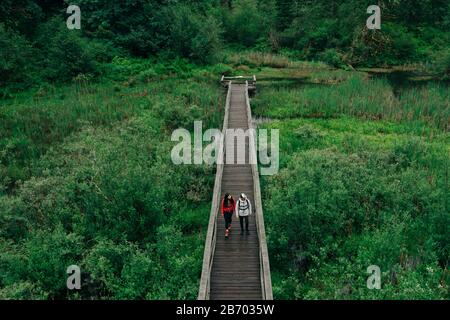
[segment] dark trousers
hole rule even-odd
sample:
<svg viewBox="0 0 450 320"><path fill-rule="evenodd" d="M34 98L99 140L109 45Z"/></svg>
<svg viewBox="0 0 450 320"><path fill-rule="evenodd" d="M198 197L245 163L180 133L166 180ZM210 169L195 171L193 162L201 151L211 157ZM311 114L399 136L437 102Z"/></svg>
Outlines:
<svg viewBox="0 0 450 320"><path fill-rule="evenodd" d="M241 231L244 231L244 221L245 223L245 230L248 231L249 231L249 217L247 216L240 216L239 219L240 219L240 223Z"/></svg>
<svg viewBox="0 0 450 320"><path fill-rule="evenodd" d="M228 212L230 213L225 212L224 214L225 224L225 229L227 229L231 226L232 220L233 212Z"/></svg>

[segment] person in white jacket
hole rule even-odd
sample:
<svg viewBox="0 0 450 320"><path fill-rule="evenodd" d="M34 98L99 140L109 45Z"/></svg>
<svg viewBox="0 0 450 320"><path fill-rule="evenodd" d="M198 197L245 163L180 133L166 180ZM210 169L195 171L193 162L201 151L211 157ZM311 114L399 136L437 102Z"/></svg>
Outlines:
<svg viewBox="0 0 450 320"><path fill-rule="evenodd" d="M236 202L235 213L236 211L236 217L239 218L240 222L241 231L241 235L243 235L244 231L244 222L245 224L245 230L247 235L249 235L250 234L249 229L249 217L252 213L252 209L251 202L244 193L242 193L239 198Z"/></svg>

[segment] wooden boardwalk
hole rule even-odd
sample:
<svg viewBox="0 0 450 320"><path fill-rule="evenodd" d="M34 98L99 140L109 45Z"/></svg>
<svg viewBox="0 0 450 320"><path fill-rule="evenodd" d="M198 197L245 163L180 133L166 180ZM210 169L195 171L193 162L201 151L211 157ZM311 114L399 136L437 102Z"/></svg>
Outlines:
<svg viewBox="0 0 450 320"><path fill-rule="evenodd" d="M237 164L238 153L235 145L235 164L218 164L209 228L205 248L202 277L200 285L199 299L228 300L249 300L272 299L272 292L261 204L257 164L250 164L250 153L252 149L251 139L246 139L245 164ZM251 125L251 114L248 93L249 86L248 82L235 84L230 81L228 90L227 101L224 123L224 129L240 129L247 130ZM240 235L240 228L239 219L234 215L229 239L224 238L225 229L224 220L220 212L220 202L225 193L231 193L236 201L241 193L245 193L252 202L253 213L249 219L249 226L250 234Z"/></svg>

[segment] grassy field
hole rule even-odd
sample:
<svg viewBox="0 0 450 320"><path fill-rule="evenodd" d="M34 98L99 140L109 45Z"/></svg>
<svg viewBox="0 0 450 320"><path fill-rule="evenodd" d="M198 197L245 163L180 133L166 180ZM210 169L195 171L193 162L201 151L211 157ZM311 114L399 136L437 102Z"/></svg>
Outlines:
<svg viewBox="0 0 450 320"><path fill-rule="evenodd" d="M205 67L193 66L180 59L167 65L144 60L120 58L105 66L105 77L98 82L82 75L67 85L45 85L22 93L0 103L0 223L0 299L194 299L197 295L214 172L210 166L174 166L170 160L171 134L178 126L192 130L194 120L203 120L204 127L216 128L221 126L225 96L217 81L222 74L257 74L258 91L252 102L254 117L263 119L259 127L280 129L280 173L274 176L262 178L263 199L275 299L448 298L449 210L450 203L448 173L450 148L448 83L430 82L394 89L390 80L365 71L335 70L320 62L294 61L282 55L229 53L222 63ZM73 263L79 265L87 282L78 294L66 290L66 268ZM366 268L377 264L382 270L382 290L368 290Z"/></svg>
<svg viewBox="0 0 450 320"><path fill-rule="evenodd" d="M174 144L170 138L172 131L179 127L192 129L194 120L203 120L205 127L218 127L221 122L224 97L215 77L214 83L207 77L189 77L176 73L159 76L148 70L145 61L121 61L111 64L107 79L97 82L82 78L67 86L47 86L37 90L25 92L13 99L2 101L0 107L0 173L0 270L0 299L196 299L200 276L204 243L210 207L210 198L214 176L214 168L210 166L177 166L172 164L170 153ZM73 263L82 269L83 289L75 293L66 289L66 269Z"/></svg>
<svg viewBox="0 0 450 320"><path fill-rule="evenodd" d="M334 70L318 65L304 66L291 64L283 68L262 67L258 71L258 93L252 101L254 117L263 119L260 128L280 129L280 171L278 175L262 178L263 202L275 298L280 299L448 299L448 276L450 209L449 175L450 153L449 115L450 105L448 83L433 82L420 86L411 85L398 92L394 91L387 79L374 78L365 72ZM368 275L365 270L371 265L379 266L382 273L382 290L369 290L366 285Z"/></svg>

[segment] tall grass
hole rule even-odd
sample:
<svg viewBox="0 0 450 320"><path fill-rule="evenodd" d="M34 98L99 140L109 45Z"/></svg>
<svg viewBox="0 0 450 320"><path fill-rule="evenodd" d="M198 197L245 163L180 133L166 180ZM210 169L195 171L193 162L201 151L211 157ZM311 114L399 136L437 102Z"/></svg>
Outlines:
<svg viewBox="0 0 450 320"><path fill-rule="evenodd" d="M232 53L227 56L226 62L235 66L244 65L251 67L266 67L279 69L292 68L307 68L324 69L329 67L325 64L320 62L316 62L298 61L288 57L284 55L271 53L259 52L249 51L251 52L246 52Z"/></svg>
<svg viewBox="0 0 450 320"><path fill-rule="evenodd" d="M280 130L280 173L274 176L261 178L269 248L274 295L278 299L448 299L448 246L449 207L448 185L449 151L449 90L444 84L434 83L421 87L412 87L395 94L386 79L370 79L363 73L346 73L323 70L310 73L308 80L289 86L260 83L252 104L254 115L272 118L260 127ZM366 268L375 261L386 274L395 274L395 279L383 279L383 290L377 292L366 289Z"/></svg>
<svg viewBox="0 0 450 320"><path fill-rule="evenodd" d="M450 131L450 88L444 84L431 83L423 87L414 87L401 92L399 98L399 103L402 107L402 111L401 118L405 118L409 120L418 119L422 119L435 124L446 131Z"/></svg>
<svg viewBox="0 0 450 320"><path fill-rule="evenodd" d="M158 109L164 117L163 123L167 126L166 130L174 130L169 124L176 126L180 124L191 126L194 118L211 121L216 125L220 123L221 111L218 87L209 83L191 82L180 79L169 79L163 82L142 83L126 81L122 83L113 82L91 83L87 78L80 78L71 85L58 88L50 86L35 92L27 92L14 100L3 101L0 107L0 185L7 185L8 189L13 187L18 180L26 180L30 175L31 164L51 148L63 142L65 138L88 125L95 128L102 127L111 127L117 123L131 118L147 110Z"/></svg>
<svg viewBox="0 0 450 320"><path fill-rule="evenodd" d="M192 79L188 81L175 77L160 81L140 83L131 79L120 82L93 84L81 76L72 86L59 88L44 88L34 98L32 92L25 93L21 99L5 102L0 109L1 134L0 165L0 259L2 267L0 281L0 299L195 299L201 268L203 248L211 190L214 182L213 167L208 165L184 166L174 165L170 158L173 143L170 138L173 129L180 127L189 129L195 120L203 120L205 128L217 128L221 122L224 97L218 83ZM64 275L68 265L78 264L90 280L75 294L67 291ZM38 272L22 272L32 269Z"/></svg>
<svg viewBox="0 0 450 320"><path fill-rule="evenodd" d="M448 87L442 84L432 83L425 87L408 89L398 97L395 96L389 83L384 79L369 79L360 73L349 76L347 80L341 75L336 77L338 84L329 84L317 81L317 85L307 85L295 88L272 88L268 85L260 89L259 93L253 101L254 113L258 115L281 119L301 117L310 118L334 118L343 115L356 116L365 119L377 120L381 119L399 121L423 121L448 132L449 128L450 103Z"/></svg>

